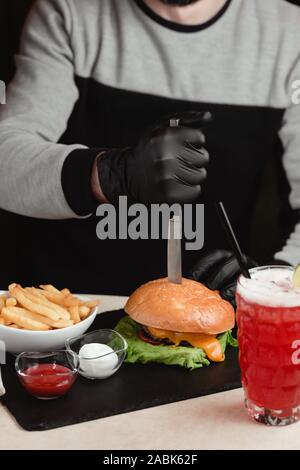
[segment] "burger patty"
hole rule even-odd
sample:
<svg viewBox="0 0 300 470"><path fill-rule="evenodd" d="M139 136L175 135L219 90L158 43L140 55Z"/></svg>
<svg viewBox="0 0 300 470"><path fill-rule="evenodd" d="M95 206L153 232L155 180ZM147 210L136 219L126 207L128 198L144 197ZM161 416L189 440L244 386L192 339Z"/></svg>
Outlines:
<svg viewBox="0 0 300 470"><path fill-rule="evenodd" d="M165 345L180 346L178 345L193 347L202 349L204 351L208 358L215 362L222 362L225 358L221 343L216 336L202 333L184 333L176 332L139 325L138 333L138 337L142 340L152 345Z"/></svg>
<svg viewBox="0 0 300 470"><path fill-rule="evenodd" d="M155 345L172 345L173 343L169 340L167 338L165 339L160 339L153 336L149 331L146 326L140 325L139 324L138 336L140 339L150 344Z"/></svg>

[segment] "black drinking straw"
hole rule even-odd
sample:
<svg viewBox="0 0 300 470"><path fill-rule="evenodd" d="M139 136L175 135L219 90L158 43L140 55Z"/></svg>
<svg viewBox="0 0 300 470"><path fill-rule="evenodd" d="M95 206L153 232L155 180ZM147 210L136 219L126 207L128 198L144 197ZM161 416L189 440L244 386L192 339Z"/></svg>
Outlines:
<svg viewBox="0 0 300 470"><path fill-rule="evenodd" d="M226 211L224 206L222 202L216 203L216 208L221 222L229 242L232 248L244 277L251 278L249 271L246 264L240 247L234 232Z"/></svg>

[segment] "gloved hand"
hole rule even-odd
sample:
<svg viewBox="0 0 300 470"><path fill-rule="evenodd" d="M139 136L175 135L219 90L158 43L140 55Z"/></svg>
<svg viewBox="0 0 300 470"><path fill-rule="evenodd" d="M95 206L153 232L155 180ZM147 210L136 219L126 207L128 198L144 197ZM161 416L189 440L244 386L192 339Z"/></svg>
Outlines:
<svg viewBox="0 0 300 470"><path fill-rule="evenodd" d="M230 301L235 308L235 297L237 280L241 272L239 265L234 255L231 251L223 250L213 250L203 255L197 262L192 269L188 271L187 276L189 278L200 282L206 285L210 289L219 291L223 299ZM252 260L245 256L245 260L246 264L249 269L258 265Z"/></svg>
<svg viewBox="0 0 300 470"><path fill-rule="evenodd" d="M98 176L102 192L109 202L114 203L118 201L119 196L126 195L132 202L153 203L184 203L193 202L200 195L202 186L207 176L205 168L209 160L208 152L204 148L205 138L201 128L210 118L210 113L199 113L194 112L180 114L170 117L180 119L180 127L170 127L170 118L143 136L135 148L109 150L100 155L97 162Z"/></svg>

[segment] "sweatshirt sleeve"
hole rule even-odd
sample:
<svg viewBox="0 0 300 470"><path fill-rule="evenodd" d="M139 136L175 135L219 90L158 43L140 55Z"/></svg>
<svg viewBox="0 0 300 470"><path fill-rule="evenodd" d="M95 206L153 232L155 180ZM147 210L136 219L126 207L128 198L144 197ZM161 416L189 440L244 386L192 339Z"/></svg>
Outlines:
<svg viewBox="0 0 300 470"><path fill-rule="evenodd" d="M68 5L69 0L38 0L31 12L24 28L19 53L16 57L17 72L8 89L6 105L0 106L0 207L8 211L27 216L48 219L61 219L87 217L93 210L94 204L90 188L90 177L93 161L99 150L87 148L81 145L63 145L57 143L66 129L68 121L78 97L78 92L74 79L74 61L71 43L72 18Z"/></svg>
<svg viewBox="0 0 300 470"><path fill-rule="evenodd" d="M297 265L300 261L300 98L300 92L294 86L299 85L300 71L300 54L287 81L289 104L286 110L280 132L280 137L284 148L283 163L284 168L289 185L290 192L289 195L289 201L292 211L292 219L294 223L288 234L286 243L279 252L275 254L274 258L285 261L292 265ZM289 226L284 228L288 230Z"/></svg>

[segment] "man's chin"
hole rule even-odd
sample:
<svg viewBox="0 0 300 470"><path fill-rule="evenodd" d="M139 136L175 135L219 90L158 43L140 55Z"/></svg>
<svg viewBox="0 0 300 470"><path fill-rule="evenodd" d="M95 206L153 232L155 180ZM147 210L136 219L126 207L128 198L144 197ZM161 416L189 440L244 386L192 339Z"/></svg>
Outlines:
<svg viewBox="0 0 300 470"><path fill-rule="evenodd" d="M167 5L174 6L185 6L190 5L199 1L200 0L160 0L161 2Z"/></svg>

